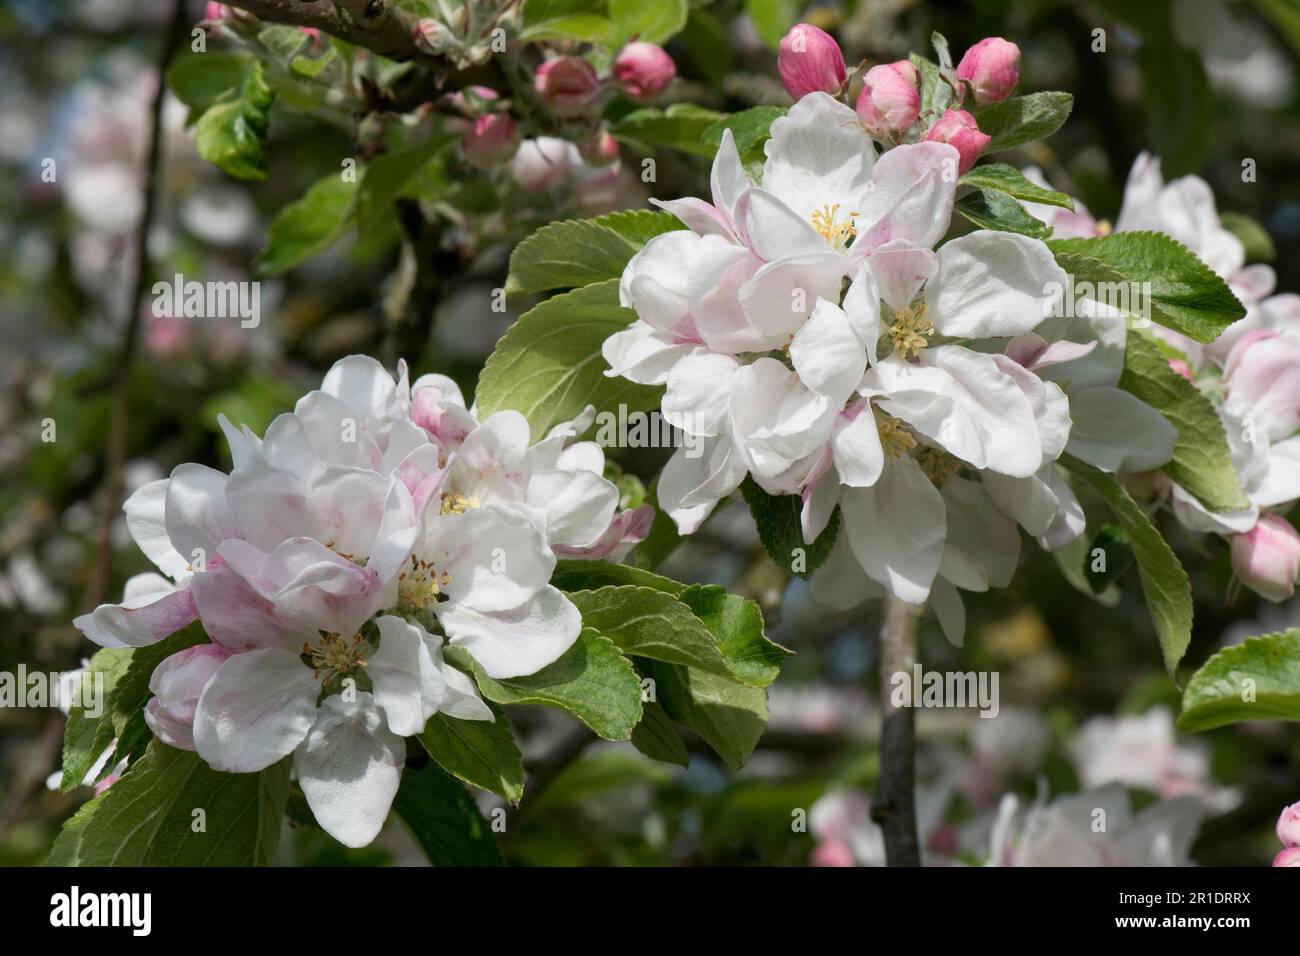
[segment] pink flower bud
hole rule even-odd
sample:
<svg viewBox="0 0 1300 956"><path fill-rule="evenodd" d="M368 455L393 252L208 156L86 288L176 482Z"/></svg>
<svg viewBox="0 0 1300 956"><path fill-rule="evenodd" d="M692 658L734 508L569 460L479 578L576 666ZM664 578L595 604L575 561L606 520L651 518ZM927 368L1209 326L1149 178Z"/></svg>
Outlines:
<svg viewBox="0 0 1300 956"><path fill-rule="evenodd" d="M990 140L989 136L981 132L973 116L964 110L950 109L945 111L924 136L925 141L946 143L956 148L960 156L958 174L963 174L972 167Z"/></svg>
<svg viewBox="0 0 1300 956"><path fill-rule="evenodd" d="M555 115L563 117L576 116L588 111L595 101L600 89L600 82L594 69L586 60L579 57L566 56L546 61L538 67L534 77L534 85L537 93Z"/></svg>
<svg viewBox="0 0 1300 956"><path fill-rule="evenodd" d="M1300 848L1296 847L1289 847L1279 852L1275 857L1272 864L1273 867L1300 867Z"/></svg>
<svg viewBox="0 0 1300 956"><path fill-rule="evenodd" d="M530 192L544 192L568 180L573 169L576 151L567 140L551 137L540 137L536 139L527 139L522 142L512 162L511 171L520 187Z"/></svg>
<svg viewBox="0 0 1300 956"><path fill-rule="evenodd" d="M416 46L426 53L437 55L445 50L449 40L448 31L444 25L431 18L423 18L416 22L412 29L412 38Z"/></svg>
<svg viewBox="0 0 1300 956"><path fill-rule="evenodd" d="M851 848L847 843L841 840L829 840L817 843L810 857L810 865L816 867L855 867L855 863Z"/></svg>
<svg viewBox="0 0 1300 956"><path fill-rule="evenodd" d="M1268 330L1249 331L1234 344L1225 362L1223 380L1227 388L1224 406L1230 414L1257 422L1260 430L1273 440L1288 437L1300 427L1300 341Z"/></svg>
<svg viewBox="0 0 1300 956"><path fill-rule="evenodd" d="M610 132L605 129L599 129L592 133L582 144L579 150L582 160L590 166L605 166L617 161L619 157L619 145Z"/></svg>
<svg viewBox="0 0 1300 956"><path fill-rule="evenodd" d="M635 100L647 99L658 95L670 84L676 74L675 64L670 55L660 46L645 42L635 42L626 45L615 60L612 71L626 95Z"/></svg>
<svg viewBox="0 0 1300 956"><path fill-rule="evenodd" d="M171 746L188 750L194 750L193 723L200 695L218 669L230 655L218 644L203 644L191 647L172 655L161 662L154 670L149 681L149 688L155 695L147 704L144 713L145 722L159 739Z"/></svg>
<svg viewBox="0 0 1300 956"><path fill-rule="evenodd" d="M483 115L475 119L472 126L462 134L461 143L462 152L468 162L477 168L484 169L510 159L515 153L519 144L517 123L507 114L496 113Z"/></svg>
<svg viewBox="0 0 1300 956"><path fill-rule="evenodd" d="M920 113L920 99L915 68L910 62L903 60L895 63L875 66L866 73L863 87L856 102L856 110L866 130L877 138L891 137L906 131L916 122Z"/></svg>
<svg viewBox="0 0 1300 956"><path fill-rule="evenodd" d="M983 104L1001 101L1012 94L1019 80L1020 51L1016 44L999 37L990 37L982 40L967 50L956 68L956 79L970 84L977 104Z"/></svg>
<svg viewBox="0 0 1300 956"><path fill-rule="evenodd" d="M229 8L226 4L214 2L208 2L205 7L204 20L212 22L227 19L231 16L231 12Z"/></svg>
<svg viewBox="0 0 1300 956"><path fill-rule="evenodd" d="M1178 374L1190 382L1194 382L1194 375L1188 363L1180 359L1170 358L1168 361L1169 366Z"/></svg>
<svg viewBox="0 0 1300 956"><path fill-rule="evenodd" d="M1300 575L1300 536L1285 519L1277 515L1264 514L1251 531L1232 537L1230 547L1233 569L1242 582L1267 600L1278 602L1292 597L1297 579Z"/></svg>
<svg viewBox="0 0 1300 956"><path fill-rule="evenodd" d="M1277 835L1281 843L1287 848L1300 848L1300 801L1285 808L1279 817L1276 828Z"/></svg>
<svg viewBox="0 0 1300 956"><path fill-rule="evenodd" d="M794 26L779 43L778 70L789 96L797 100L812 92L838 93L845 83L847 75L842 53L836 41L824 31L810 24L802 23Z"/></svg>

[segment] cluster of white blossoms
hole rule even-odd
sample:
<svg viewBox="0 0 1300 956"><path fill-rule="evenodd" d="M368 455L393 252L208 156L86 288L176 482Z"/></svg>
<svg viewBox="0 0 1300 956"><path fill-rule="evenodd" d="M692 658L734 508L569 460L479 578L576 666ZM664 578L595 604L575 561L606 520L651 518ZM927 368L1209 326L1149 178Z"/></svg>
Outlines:
<svg viewBox="0 0 1300 956"><path fill-rule="evenodd" d="M1280 601L1293 596L1300 573L1300 536L1283 515L1300 497L1300 320L1300 295L1274 292L1277 275L1268 264L1246 264L1247 252L1240 239L1223 226L1211 188L1202 178L1190 175L1165 183L1158 158L1144 153L1134 162L1114 231L1151 230L1165 233L1181 242L1227 282L1247 312L1207 346L1169 329L1153 326L1151 330L1174 354L1169 363L1213 401L1223 424L1233 466L1248 505L1232 511L1214 513L1175 481L1161 475L1158 485L1180 523L1193 531L1218 534L1229 542L1234 570L1241 581L1268 600ZM1077 203L1075 213L1040 205L1031 210L1054 227L1056 235L1097 236L1111 231ZM1042 181L1036 170L1026 170L1027 176Z"/></svg>
<svg viewBox="0 0 1300 956"><path fill-rule="evenodd" d="M577 639L582 622L575 606L549 582L558 556L618 558L647 532L649 509L619 513L619 491L603 477L604 455L595 444L572 441L584 423L562 425L536 444L522 415L504 410L479 422L451 379L429 374L409 384L404 363L396 380L373 359L353 355L335 364L320 387L272 422L262 439L222 418L234 466L229 474L190 463L134 492L124 507L134 541L161 571L131 578L122 605L102 605L74 622L92 640L105 647L147 646L198 620L211 640L165 658L152 675L145 719L163 743L196 751L214 770L257 772L292 754L294 772L320 825L349 847L367 844L381 828L398 787L408 736L420 733L435 712L459 720L494 720L470 677L443 660L443 642L464 649L491 678L530 675L559 658Z"/></svg>
<svg viewBox="0 0 1300 956"><path fill-rule="evenodd" d="M886 590L907 602L931 601L951 638L965 628L959 589L979 591L1008 584L1019 556L1018 522L1046 548L1061 548L1083 532L1083 511L1054 463L1065 451L1109 472L1156 468L1171 457L1176 431L1160 414L1117 386L1123 365L1126 322L1117 312L1081 317L1052 315L1053 291L1066 287L1067 276L1043 242L1009 232L978 230L936 246L948 233L961 158L946 142L921 141L878 150L855 112L824 92L806 94L772 126L760 186L747 176L730 133L725 134L711 173L712 203L690 198L661 203L689 228L656 236L629 263L621 279L621 300L639 319L604 344L611 375L665 387L663 417L699 440L703 453L673 455L659 481L659 502L686 534L749 475L769 494L802 496L802 535L810 543L825 529L838 505L843 522L834 549L812 580L815 596L844 607Z"/></svg>

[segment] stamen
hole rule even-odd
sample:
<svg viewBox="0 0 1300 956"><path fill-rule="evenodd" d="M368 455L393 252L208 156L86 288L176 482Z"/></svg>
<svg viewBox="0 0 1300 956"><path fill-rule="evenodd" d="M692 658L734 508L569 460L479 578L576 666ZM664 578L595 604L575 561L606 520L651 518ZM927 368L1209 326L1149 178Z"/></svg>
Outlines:
<svg viewBox="0 0 1300 956"><path fill-rule="evenodd" d="M307 657L317 679L321 679L322 673L326 674L325 681L331 680L334 676L345 674L357 667L365 667L366 663L361 647L364 638L358 633L349 641L336 632L322 634L319 644L313 647L310 643L304 643L302 653Z"/></svg>
<svg viewBox="0 0 1300 956"><path fill-rule="evenodd" d="M923 300L913 307L899 310L894 314L894 319L889 328L888 333L894 352L905 359L915 357L928 345L928 340L935 332L933 324L924 318L926 306Z"/></svg>
<svg viewBox="0 0 1300 956"><path fill-rule="evenodd" d="M848 220L837 223L837 219L840 203L826 205L812 212L810 219L814 230L819 234L834 248L838 250L843 249L857 233L853 220L859 214L855 212L848 213Z"/></svg>
<svg viewBox="0 0 1300 956"><path fill-rule="evenodd" d="M400 610L411 613L418 613L440 602L444 590L452 581L451 575L445 571L439 572L432 563L421 560L413 555L410 559L407 567L398 575L398 606Z"/></svg>
<svg viewBox="0 0 1300 956"><path fill-rule="evenodd" d="M476 497L467 496L454 492L444 492L441 496L440 516L454 513L461 514L472 508L478 507L480 503Z"/></svg>
<svg viewBox="0 0 1300 956"><path fill-rule="evenodd" d="M887 456L891 458L898 458L905 454L917 444L916 438L908 432L900 420L878 409L873 409L876 419L879 435L883 449Z"/></svg>
<svg viewBox="0 0 1300 956"><path fill-rule="evenodd" d="M926 446L916 455L917 461L923 472L936 487L940 487L961 467L961 462L950 454L938 448Z"/></svg>

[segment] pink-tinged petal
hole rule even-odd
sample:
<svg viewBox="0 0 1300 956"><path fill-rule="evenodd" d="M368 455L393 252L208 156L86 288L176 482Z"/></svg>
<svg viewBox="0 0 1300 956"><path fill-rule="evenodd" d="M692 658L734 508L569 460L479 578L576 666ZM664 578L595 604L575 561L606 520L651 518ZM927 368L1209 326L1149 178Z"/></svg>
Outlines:
<svg viewBox="0 0 1300 956"><path fill-rule="evenodd" d="M327 533L323 517L310 499L308 486L295 474L273 467L265 460L239 472L233 473L227 485L226 497L235 510L238 533L228 536L243 540L263 550L270 550L289 538L301 536L317 537Z"/></svg>
<svg viewBox="0 0 1300 956"><path fill-rule="evenodd" d="M278 647L297 652L311 633L280 619L270 601L258 594L238 573L223 565L195 576L191 585L198 614L209 636L232 654L269 647Z"/></svg>
<svg viewBox="0 0 1300 956"><path fill-rule="evenodd" d="M838 301L843 278L848 274L850 264L845 257L826 247L813 252L765 264L738 290L747 323L762 333L764 348L780 348L785 346L806 320L819 298Z"/></svg>
<svg viewBox="0 0 1300 956"><path fill-rule="evenodd" d="M394 471L393 477L404 485L411 499L413 512L417 515L422 515L428 503L439 491L446 476L446 472L441 466L443 458L441 451L436 446L426 445L414 451L401 462Z"/></svg>
<svg viewBox="0 0 1300 956"><path fill-rule="evenodd" d="M1247 533L1233 536L1230 546L1233 570L1245 585L1269 601L1279 602L1292 598L1300 572L1300 535L1282 516L1267 514L1262 516L1256 526Z"/></svg>
<svg viewBox="0 0 1300 956"><path fill-rule="evenodd" d="M587 471L546 470L535 472L529 479L526 502L546 515L546 538L552 546L582 547L592 544L606 531L618 505L619 493L614 484L596 473Z"/></svg>
<svg viewBox="0 0 1300 956"><path fill-rule="evenodd" d="M789 349L792 365L806 387L825 397L836 407L842 407L858 386L866 369L867 356L864 345L855 332L844 311L831 301L819 298L809 319L794 337Z"/></svg>
<svg viewBox="0 0 1300 956"><path fill-rule="evenodd" d="M904 239L896 239L882 245L869 254L868 263L882 300L896 311L909 308L925 283L932 279L939 269L939 258L930 249L917 246Z"/></svg>
<svg viewBox="0 0 1300 956"><path fill-rule="evenodd" d="M727 222L730 229L734 232L734 210L741 196L752 185L743 168L731 129L724 129L711 171L710 179L711 193L714 207L719 211Z"/></svg>
<svg viewBox="0 0 1300 956"><path fill-rule="evenodd" d="M700 337L713 351L728 353L765 350L767 346L764 334L747 321L739 292L765 264L745 247L712 236L700 244L700 254L691 268L687 285L687 295L689 311Z"/></svg>
<svg viewBox="0 0 1300 956"><path fill-rule="evenodd" d="M800 513L801 533L805 543L814 542L827 527L841 494L840 478L833 465L833 453L828 448L819 455L800 494L802 504Z"/></svg>
<svg viewBox="0 0 1300 956"><path fill-rule="evenodd" d="M621 561L633 547L648 536L654 517L654 508L650 505L644 505L638 508L617 513L602 534L590 545L583 547L553 546L558 557L575 559Z"/></svg>
<svg viewBox="0 0 1300 956"><path fill-rule="evenodd" d="M311 670L294 653L275 647L233 655L218 668L203 690L195 714L193 734L197 752L214 770L237 773L259 772L293 752L311 728L317 717L316 697L321 689Z"/></svg>
<svg viewBox="0 0 1300 956"><path fill-rule="evenodd" d="M499 679L529 675L552 663L564 654L577 638L581 628L581 618L577 609L561 591L548 585L518 607L488 612L477 611L455 602L443 602L435 606L435 612L452 645L462 647L481 665L489 676Z"/></svg>
<svg viewBox="0 0 1300 956"><path fill-rule="evenodd" d="M380 526L368 551L367 568L375 574L380 582L387 583L398 573L409 557L417 537L421 512L417 509L410 493L400 480L393 480L390 485Z"/></svg>
<svg viewBox="0 0 1300 956"><path fill-rule="evenodd" d="M921 247L932 248L948 231L955 192L959 155L953 147L942 143L918 143L900 146L885 152L875 164L872 187L861 205L856 222L858 234L851 249L851 256L863 255L894 239L903 239Z"/></svg>
<svg viewBox="0 0 1300 956"><path fill-rule="evenodd" d="M840 482L851 487L865 487L875 484L884 469L884 454L875 418L869 403L861 402L843 411L837 421L832 442L834 465Z"/></svg>
<svg viewBox="0 0 1300 956"><path fill-rule="evenodd" d="M651 204L656 206L675 216L689 229L699 236L715 235L724 237L732 235L731 223L728 218L713 205L695 197L685 197L677 200L666 200L650 199Z"/></svg>
<svg viewBox="0 0 1300 956"><path fill-rule="evenodd" d="M162 661L155 669L149 680L149 689L155 696L148 701L144 714L145 721L156 737L172 747L194 751L193 724L199 700L203 691L216 672L229 656L223 648L214 644L201 644L174 654Z"/></svg>
<svg viewBox="0 0 1300 956"><path fill-rule="evenodd" d="M450 467L448 481L451 488L486 501L497 496L513 500L524 487L526 480L526 457L530 440L529 426L524 416L512 409L492 414L466 438Z"/></svg>
<svg viewBox="0 0 1300 956"><path fill-rule="evenodd" d="M1067 445L1072 425L1068 396L1055 382L1044 381L1024 367L1006 356L994 354L992 358L997 367L1015 381L1029 402L1033 410L1044 461L1055 461L1062 453Z"/></svg>
<svg viewBox="0 0 1300 956"><path fill-rule="evenodd" d="M802 98L772 124L771 137L766 144L762 191L775 197L803 223L810 223L814 214L838 206L839 216L846 220L861 209L861 204L871 187L875 153L874 145L852 109L825 93L817 92Z"/></svg>
<svg viewBox="0 0 1300 956"><path fill-rule="evenodd" d="M678 343L671 337L658 332L646 323L638 320L627 329L609 336L602 345L602 356L610 367L604 374L608 377L623 377L640 384L661 385L665 383L672 367L683 357L697 350L699 346L689 343Z"/></svg>
<svg viewBox="0 0 1300 956"><path fill-rule="evenodd" d="M853 553L868 576L902 601L918 604L926 600L942 560L947 529L944 500L913 458L904 456L890 461L875 486L847 489L841 499L843 528Z"/></svg>
<svg viewBox="0 0 1300 956"><path fill-rule="evenodd" d="M1256 331L1243 336L1229 354L1224 372L1227 394L1224 403L1225 410L1239 417L1253 419L1258 430L1273 440L1288 437L1300 429L1300 340L1266 331Z"/></svg>
<svg viewBox="0 0 1300 956"><path fill-rule="evenodd" d="M1094 351L1099 343L1095 341L1080 343L1064 340L1049 342L1035 332L1027 332L1015 337L1008 343L1005 354L1018 364L1030 370L1034 371L1085 357Z"/></svg>
<svg viewBox="0 0 1300 956"><path fill-rule="evenodd" d="M357 848L370 844L382 829L398 789L406 755L405 742L388 729L370 694L360 692L352 703L336 695L323 701L319 719L294 753L294 771L314 816L323 829L346 846Z"/></svg>
<svg viewBox="0 0 1300 956"><path fill-rule="evenodd" d="M1288 847L1278 852L1271 865L1273 867L1300 867L1300 848L1296 847Z"/></svg>
<svg viewBox="0 0 1300 956"><path fill-rule="evenodd" d="M179 588L157 574L136 575L128 582L125 599L121 605L99 605L94 611L77 617L73 623L88 639L104 647L139 647L154 644L194 621L198 615L189 583Z"/></svg>

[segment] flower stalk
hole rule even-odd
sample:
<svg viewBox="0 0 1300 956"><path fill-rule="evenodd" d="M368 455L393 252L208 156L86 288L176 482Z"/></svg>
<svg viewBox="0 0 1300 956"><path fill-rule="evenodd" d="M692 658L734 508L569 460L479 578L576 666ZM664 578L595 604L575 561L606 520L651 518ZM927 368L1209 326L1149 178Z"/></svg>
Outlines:
<svg viewBox="0 0 1300 956"><path fill-rule="evenodd" d="M883 828L887 866L921 866L916 814L915 783L915 733L914 710L909 707L895 707L892 702L892 678L895 673L911 674L917 658L917 624L921 608L887 594L884 601L884 618L880 639L880 690L882 717L880 745L880 773L875 797L872 804L872 819Z"/></svg>

